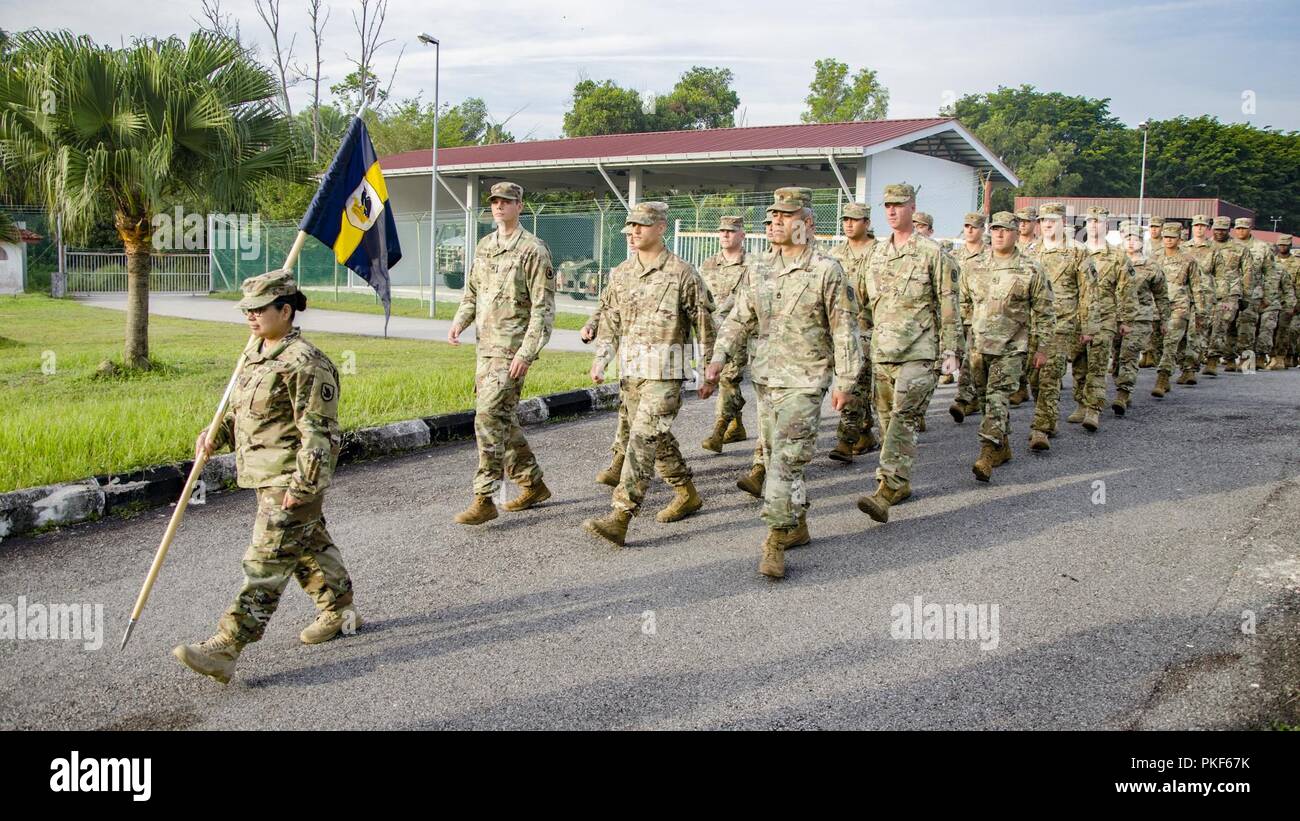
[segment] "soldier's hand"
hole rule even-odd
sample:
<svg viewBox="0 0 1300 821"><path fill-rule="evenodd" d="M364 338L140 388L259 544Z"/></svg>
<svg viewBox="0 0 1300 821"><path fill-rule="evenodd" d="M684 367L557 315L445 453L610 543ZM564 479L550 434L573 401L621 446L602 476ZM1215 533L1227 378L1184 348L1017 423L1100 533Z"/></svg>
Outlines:
<svg viewBox="0 0 1300 821"><path fill-rule="evenodd" d="M1090 344L1093 338L1092 335L1086 334L1080 335L1080 343L1084 345Z"/></svg>
<svg viewBox="0 0 1300 821"><path fill-rule="evenodd" d="M461 344L459 338L461 330L453 324L448 330L447 339L448 343L455 346Z"/></svg>
<svg viewBox="0 0 1300 821"><path fill-rule="evenodd" d="M838 413L842 411L848 403L851 397L850 393L837 390L832 390L832 400L831 405L833 410Z"/></svg>
<svg viewBox="0 0 1300 821"><path fill-rule="evenodd" d="M604 367L598 362L592 364L590 371L590 377L593 382L599 384L604 382Z"/></svg>
<svg viewBox="0 0 1300 821"><path fill-rule="evenodd" d="M211 457L216 449L208 442L207 431L205 428L198 436L195 445L195 459L197 460L202 454L206 454L207 457Z"/></svg>
<svg viewBox="0 0 1300 821"><path fill-rule="evenodd" d="M1127 336L1130 332L1130 326L1122 324L1119 327L1119 335L1122 337Z"/></svg>
<svg viewBox="0 0 1300 821"><path fill-rule="evenodd" d="M595 333L593 328L589 325L584 325L580 332L580 338L582 342L589 343L594 337Z"/></svg>
<svg viewBox="0 0 1300 821"><path fill-rule="evenodd" d="M1036 369L1040 369L1047 363L1047 355L1041 350L1036 352L1031 365Z"/></svg>
<svg viewBox="0 0 1300 821"><path fill-rule="evenodd" d="M719 381L723 365L719 363L711 363L706 366L705 375L705 382L716 385Z"/></svg>
<svg viewBox="0 0 1300 821"><path fill-rule="evenodd" d="M530 363L519 356L515 356L511 363L509 370L509 374L512 379L519 379L525 376L530 367Z"/></svg>
<svg viewBox="0 0 1300 821"><path fill-rule="evenodd" d="M697 390L698 398L702 400L707 399L714 393L715 387L712 383L704 380Z"/></svg>
<svg viewBox="0 0 1300 821"><path fill-rule="evenodd" d="M283 509L288 510L292 509L304 503L303 501L298 499L289 492L286 491L283 501L282 506Z"/></svg>
<svg viewBox="0 0 1300 821"><path fill-rule="evenodd" d="M941 367L941 374L950 375L956 373L960 367L959 359L954 355L944 357Z"/></svg>

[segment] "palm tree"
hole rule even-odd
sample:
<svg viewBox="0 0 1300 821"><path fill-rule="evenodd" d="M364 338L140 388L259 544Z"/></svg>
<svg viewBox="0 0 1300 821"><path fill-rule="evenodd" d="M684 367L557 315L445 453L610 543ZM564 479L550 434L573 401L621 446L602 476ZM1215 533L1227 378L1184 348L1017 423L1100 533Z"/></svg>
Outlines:
<svg viewBox="0 0 1300 821"><path fill-rule="evenodd" d="M0 74L0 160L7 174L22 174L32 181L51 216L61 213L66 228L76 234L110 217L126 250L128 277L127 328L124 361L128 367L148 367L148 299L153 216L176 203L194 209L232 211L252 207L254 187L268 179L301 180L305 172L293 149L288 122L275 103L279 87L269 71L252 60L235 40L211 31L196 32L185 41L178 38L138 40L125 50L101 46L84 36L36 30L13 35Z"/></svg>

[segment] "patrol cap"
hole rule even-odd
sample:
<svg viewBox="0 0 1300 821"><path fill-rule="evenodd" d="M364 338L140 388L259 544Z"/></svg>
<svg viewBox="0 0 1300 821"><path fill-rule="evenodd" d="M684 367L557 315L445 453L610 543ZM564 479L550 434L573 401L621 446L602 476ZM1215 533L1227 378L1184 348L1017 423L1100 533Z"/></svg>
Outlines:
<svg viewBox="0 0 1300 821"><path fill-rule="evenodd" d="M784 187L777 189L774 193L774 201L766 210L770 212L775 211L787 213L794 213L812 206L812 189L801 187Z"/></svg>
<svg viewBox="0 0 1300 821"><path fill-rule="evenodd" d="M1282 246L1291 246L1293 242L1293 238L1292 235L1286 234L1280 234L1276 240L1276 244Z"/></svg>
<svg viewBox="0 0 1300 821"><path fill-rule="evenodd" d="M1194 215L1191 222L1191 226L1202 225L1210 226L1212 223L1211 219L1206 215Z"/></svg>
<svg viewBox="0 0 1300 821"><path fill-rule="evenodd" d="M281 296L288 296L298 293L298 288L290 272L283 270L276 270L245 279L241 285L243 297L236 306L242 311L260 308L268 305Z"/></svg>
<svg viewBox="0 0 1300 821"><path fill-rule="evenodd" d="M865 219L870 219L870 207L864 203L856 202L845 204L842 210L842 218Z"/></svg>
<svg viewBox="0 0 1300 821"><path fill-rule="evenodd" d="M1253 229L1253 218L1247 217L1242 217L1234 220L1234 227L1237 228Z"/></svg>
<svg viewBox="0 0 1300 821"><path fill-rule="evenodd" d="M931 215L926 212L917 211L914 214L912 219L913 223L919 223L933 229L933 219Z"/></svg>
<svg viewBox="0 0 1300 821"><path fill-rule="evenodd" d="M915 188L909 184L903 183L898 183L894 184L889 184L884 187L883 204L903 204L915 200Z"/></svg>
<svg viewBox="0 0 1300 821"><path fill-rule="evenodd" d="M993 214L992 218L989 224L991 228L1001 228L1015 230L1017 226L1017 216L1011 212L1005 211L1000 211ZM967 220L966 224L973 224L970 220L971 215L967 215ZM982 225L982 215L980 219Z"/></svg>
<svg viewBox="0 0 1300 821"><path fill-rule="evenodd" d="M637 203L630 212L626 220L626 224L653 225L667 220L668 206L665 202L650 201Z"/></svg>
<svg viewBox="0 0 1300 821"><path fill-rule="evenodd" d="M1017 219L1023 221L1033 221L1038 219L1038 212L1036 207L1030 206L1015 211L1013 216Z"/></svg>
<svg viewBox="0 0 1300 821"><path fill-rule="evenodd" d="M1143 235L1143 231L1142 227L1130 222L1126 222L1121 227L1121 231L1125 237L1135 237L1141 239Z"/></svg>
<svg viewBox="0 0 1300 821"><path fill-rule="evenodd" d="M977 212L970 212L965 215L963 225L981 229L985 227L985 218L984 214ZM999 214L1009 214L1009 212L999 212ZM1014 221L1014 215L1010 215L1013 221Z"/></svg>
<svg viewBox="0 0 1300 821"><path fill-rule="evenodd" d="M764 226L771 225L773 221L769 213L763 221Z"/></svg>
<svg viewBox="0 0 1300 821"><path fill-rule="evenodd" d="M1109 212L1106 208L1099 206L1090 206L1087 210L1087 219L1090 220L1103 221L1109 219Z"/></svg>
<svg viewBox="0 0 1300 821"><path fill-rule="evenodd" d="M1218 230L1229 230L1232 226L1231 218L1226 216L1216 216L1213 220L1213 229Z"/></svg>
<svg viewBox="0 0 1300 821"><path fill-rule="evenodd" d="M740 231L744 231L744 224L743 217L737 216L722 216L719 220L718 230Z"/></svg>
<svg viewBox="0 0 1300 821"><path fill-rule="evenodd" d="M523 188L519 185L515 183L503 181L492 185L490 191L489 200L493 198L499 198L517 201L521 201L523 197Z"/></svg>
<svg viewBox="0 0 1300 821"><path fill-rule="evenodd" d="M1065 208L1064 204L1057 202L1052 202L1041 205L1038 210L1038 217L1040 220L1044 218L1063 218L1065 214Z"/></svg>
<svg viewBox="0 0 1300 821"><path fill-rule="evenodd" d="M1170 237L1182 239L1182 227L1180 223L1173 221L1164 222L1161 229L1161 236L1166 238Z"/></svg>
<svg viewBox="0 0 1300 821"><path fill-rule="evenodd" d="M1157 216L1151 216L1149 223L1150 226L1158 227L1162 226L1165 221L1163 217Z"/></svg>

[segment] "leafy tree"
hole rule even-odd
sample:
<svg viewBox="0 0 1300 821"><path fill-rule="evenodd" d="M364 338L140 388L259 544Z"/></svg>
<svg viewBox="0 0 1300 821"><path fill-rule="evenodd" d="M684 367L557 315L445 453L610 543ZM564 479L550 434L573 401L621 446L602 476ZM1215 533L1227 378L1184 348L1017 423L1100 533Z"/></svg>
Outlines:
<svg viewBox="0 0 1300 821"><path fill-rule="evenodd" d="M684 73L669 94L656 100L655 115L651 124L653 130L679 130L735 127L734 112L739 106L739 97L732 87L735 74L728 68L708 68L696 66Z"/></svg>
<svg viewBox="0 0 1300 821"><path fill-rule="evenodd" d="M815 75L809 87L809 93L805 100L806 108L801 117L803 123L824 123L882 119L888 115L889 91L879 82L876 71L862 67L850 80L848 65L832 58L815 61Z"/></svg>
<svg viewBox="0 0 1300 821"><path fill-rule="evenodd" d="M574 89L571 109L564 115L563 128L566 136L573 137L642 132L647 130L647 119L640 96L635 90L621 88L610 79L599 83L589 79L578 81Z"/></svg>

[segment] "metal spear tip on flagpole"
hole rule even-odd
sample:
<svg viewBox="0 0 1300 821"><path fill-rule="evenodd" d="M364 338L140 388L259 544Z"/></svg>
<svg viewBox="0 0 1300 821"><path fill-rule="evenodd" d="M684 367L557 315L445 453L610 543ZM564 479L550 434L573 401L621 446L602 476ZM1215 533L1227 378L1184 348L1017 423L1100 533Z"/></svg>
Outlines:
<svg viewBox="0 0 1300 821"><path fill-rule="evenodd" d="M124 649L130 638L137 621L136 619L130 619L121 641L119 649L120 651Z"/></svg>

